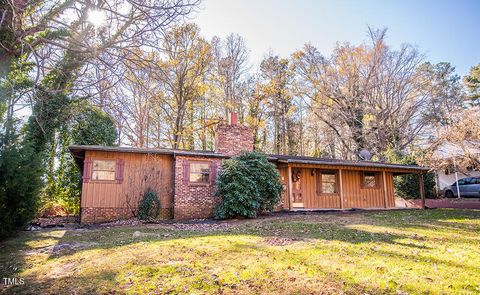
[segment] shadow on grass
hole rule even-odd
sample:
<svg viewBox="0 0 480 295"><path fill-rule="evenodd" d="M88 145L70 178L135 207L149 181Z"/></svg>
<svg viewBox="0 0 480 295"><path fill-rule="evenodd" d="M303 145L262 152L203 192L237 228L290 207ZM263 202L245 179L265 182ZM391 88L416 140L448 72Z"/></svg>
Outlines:
<svg viewBox="0 0 480 295"><path fill-rule="evenodd" d="M0 293L6 287L4 283L4 278L13 278L20 279L19 274L22 270L28 268L28 258L33 254L49 256L50 254L48 250L49 245L61 243L62 239L62 234L56 234L51 230L46 230L44 231L29 232L25 231L18 231L16 236L3 240L0 244Z"/></svg>
<svg viewBox="0 0 480 295"><path fill-rule="evenodd" d="M480 220L480 211L452 210L430 210L426 211L414 210L416 211L369 212L361 214L361 219L355 219L356 212L348 222L336 223L334 213L331 219L309 219L309 215L298 217L294 215L263 219L258 221L251 220L235 227L223 229L215 229L210 232L180 230L166 226L99 228L80 230L68 230L63 234L55 235L56 230L28 233L22 233L18 238L8 240L0 245L0 273L13 277L29 266L26 262L27 255L47 255L47 261L59 258L66 258L77 253L90 250L113 250L120 247L149 242L182 241L195 238L224 236L229 237L241 235L247 237L269 239L279 238L290 239L294 242L306 240L323 241L335 241L349 244L380 243L418 250L430 250L428 246L402 242L402 239L416 240L411 233L373 232L350 227L367 225L395 229L423 229L434 232L437 227L447 230L452 230L456 233L474 233L478 235L478 225L455 223L448 221L453 219L472 220ZM70 274L65 277L55 278L42 278L37 275L25 278L29 285L9 288L6 292L11 293L35 290L36 294L64 284L82 293L95 293L99 286L87 285L77 289L74 284L80 281L115 281L116 272L104 271L91 278ZM241 252L250 250L259 251L272 246L266 243L250 244L248 240L243 243L238 242L227 249L236 252ZM431 263L458 268L464 267L472 271L478 272L480 268L442 259L428 257ZM420 257L413 255L402 255L396 252L382 250L378 253L401 259L416 261ZM335 273L328 273L339 285L343 284L344 278ZM191 248L179 247L178 251L195 251ZM362 289L371 290L374 286L357 286ZM455 237L456 242L465 242L461 238ZM37 243L42 240L50 240L50 243ZM425 241L419 237L418 242ZM77 263L89 263L85 261ZM134 234L140 232L139 236Z"/></svg>
<svg viewBox="0 0 480 295"><path fill-rule="evenodd" d="M28 276L24 278L24 285L9 286L2 292L0 288L0 293L11 294L98 294L99 290L103 290L102 293L107 294L111 291L109 289L116 288L115 280L117 273L112 271L102 271L90 275L68 274L60 274L55 277L50 277ZM110 286L106 286L104 282L111 282Z"/></svg>

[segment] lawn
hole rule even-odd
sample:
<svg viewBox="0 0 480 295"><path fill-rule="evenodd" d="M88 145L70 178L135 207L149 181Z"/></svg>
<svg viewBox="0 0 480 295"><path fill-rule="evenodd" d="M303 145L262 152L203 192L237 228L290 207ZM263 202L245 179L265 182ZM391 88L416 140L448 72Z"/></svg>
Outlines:
<svg viewBox="0 0 480 295"><path fill-rule="evenodd" d="M114 227L97 227L86 229L25 232L0 244L0 276L22 278L25 284L7 288L0 285L5 293L50 293L54 294L113 293L175 293L296 294L317 293L328 294L480 294L480 210L441 209L337 214L284 215L248 220L200 224L166 224Z"/></svg>

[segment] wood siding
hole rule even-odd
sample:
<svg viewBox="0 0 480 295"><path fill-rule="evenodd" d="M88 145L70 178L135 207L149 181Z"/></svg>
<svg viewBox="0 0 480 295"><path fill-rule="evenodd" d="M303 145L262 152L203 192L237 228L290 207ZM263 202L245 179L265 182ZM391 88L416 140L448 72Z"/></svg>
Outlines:
<svg viewBox="0 0 480 295"><path fill-rule="evenodd" d="M279 164L278 168L284 188L280 205L275 209L292 210L291 197L292 193L291 182L291 174L288 169L300 170L301 191L303 202L303 209L333 209L366 208L395 208L395 199L393 185L393 174L401 171L393 170L384 170L367 167L346 167L331 165L308 165L296 164L289 166L285 164ZM174 159L172 155L147 154L104 151L85 151L85 160L122 160L124 164L123 169L123 179L120 184L118 181L104 182L91 180L83 183L81 208L135 208L139 200L148 188L155 190L159 195L163 209L171 210L173 206L174 182ZM337 192L333 194L327 194L317 193L317 180L315 171L324 170L334 170L338 172L341 168L342 172L337 174ZM375 171L379 173L378 186L374 188L362 188L362 171ZM341 187L343 195L343 207L340 191ZM342 184L340 187L340 174L342 178Z"/></svg>
<svg viewBox="0 0 480 295"><path fill-rule="evenodd" d="M278 167L278 168L280 175L281 180L283 185L283 189L284 189L282 193L281 202L280 206L278 206L277 210L281 210L281 209L285 210L289 210L290 209L290 205L288 183L289 176L288 175L288 167L284 166L286 167Z"/></svg>
<svg viewBox="0 0 480 295"><path fill-rule="evenodd" d="M340 191L341 187L343 188L343 209L358 208L391 208L395 207L395 200L393 184L393 172L388 171L376 170L370 168L359 170L351 170L336 166L321 166L317 165L310 168L301 167L301 186L303 198L303 209L342 209L342 203ZM316 174L311 172L317 169L338 171L342 168L342 186L340 186L340 173L337 174L337 192L333 194L322 194L317 192ZM363 171L374 171L378 173L376 188L362 188L362 179ZM280 172L283 177L287 170L287 169L281 169ZM298 170L297 165L292 165L292 169ZM288 196L283 196L284 202L288 200ZM283 208L289 210L288 202ZM383 178L385 174L385 181Z"/></svg>
<svg viewBox="0 0 480 295"><path fill-rule="evenodd" d="M147 189L150 188L156 191L160 198L162 208L171 208L173 204L173 182L174 176L173 167L173 157L169 155L126 153L95 151L86 151L85 158L92 160L124 160L123 179L122 183L110 182L91 181L83 183L81 205L82 208L88 207L93 208L99 207L104 208L126 208L130 206L136 207L139 200Z"/></svg>
<svg viewBox="0 0 480 295"><path fill-rule="evenodd" d="M302 184L302 188L304 200L304 208L309 209L321 208L324 209L340 209L340 197L339 193L331 194L317 194L316 189L316 174L312 175L312 169L302 169L301 178Z"/></svg>
<svg viewBox="0 0 480 295"><path fill-rule="evenodd" d="M362 174L360 171L344 170L342 171L343 177L344 199L344 204L345 208L389 208L395 206L393 187L393 178L392 173L388 172L385 173L387 186L386 190L387 196L387 203L385 207L385 195L383 177L383 173L379 171L377 187L373 188L362 188L361 181L362 183Z"/></svg>

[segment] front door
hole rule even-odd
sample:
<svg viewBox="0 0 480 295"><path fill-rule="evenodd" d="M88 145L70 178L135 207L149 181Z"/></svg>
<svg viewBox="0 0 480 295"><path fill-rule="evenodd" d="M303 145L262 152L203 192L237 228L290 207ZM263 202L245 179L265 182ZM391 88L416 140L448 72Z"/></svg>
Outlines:
<svg viewBox="0 0 480 295"><path fill-rule="evenodd" d="M303 208L304 206L303 199L302 184L301 169L292 169L292 196L293 200L292 207L295 208Z"/></svg>

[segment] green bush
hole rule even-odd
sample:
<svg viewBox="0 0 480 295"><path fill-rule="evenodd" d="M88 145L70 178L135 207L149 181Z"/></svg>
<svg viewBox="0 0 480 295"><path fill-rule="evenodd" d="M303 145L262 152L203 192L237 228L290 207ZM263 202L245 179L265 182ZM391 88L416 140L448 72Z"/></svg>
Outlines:
<svg viewBox="0 0 480 295"><path fill-rule="evenodd" d="M142 220L149 220L158 217L160 211L161 205L160 199L159 198L156 192L150 189L148 189L141 200L140 200L138 208L138 218Z"/></svg>
<svg viewBox="0 0 480 295"><path fill-rule="evenodd" d="M30 145L24 144L20 146L16 145L9 146L0 151L0 239L7 237L16 229L20 228L34 218L36 212L39 205L38 195L41 184L41 178L42 172L41 167L41 158Z"/></svg>
<svg viewBox="0 0 480 295"><path fill-rule="evenodd" d="M394 186L395 196L400 197L406 199L416 199L420 198L420 193L419 189L420 185L419 175L413 174L394 176ZM417 165L417 155L414 153L407 155L390 150L385 153L389 162L394 163L408 165ZM434 173L428 173L424 175L424 181L425 197L432 198L436 196L435 187L435 177Z"/></svg>
<svg viewBox="0 0 480 295"><path fill-rule="evenodd" d="M402 198L407 199L415 199L420 198L420 194L419 187L420 187L419 176L414 174L408 174L394 177L394 187L395 195ZM428 173L424 175L425 196L428 198L433 198L436 196L435 187L435 177L433 173Z"/></svg>
<svg viewBox="0 0 480 295"><path fill-rule="evenodd" d="M255 218L260 211L271 211L280 201L280 197L283 189L279 173L274 164L268 162L266 157L255 152L244 153L237 157L223 161L221 170L218 176L215 195L223 199L215 209L215 217L221 219L236 217L242 217Z"/></svg>

